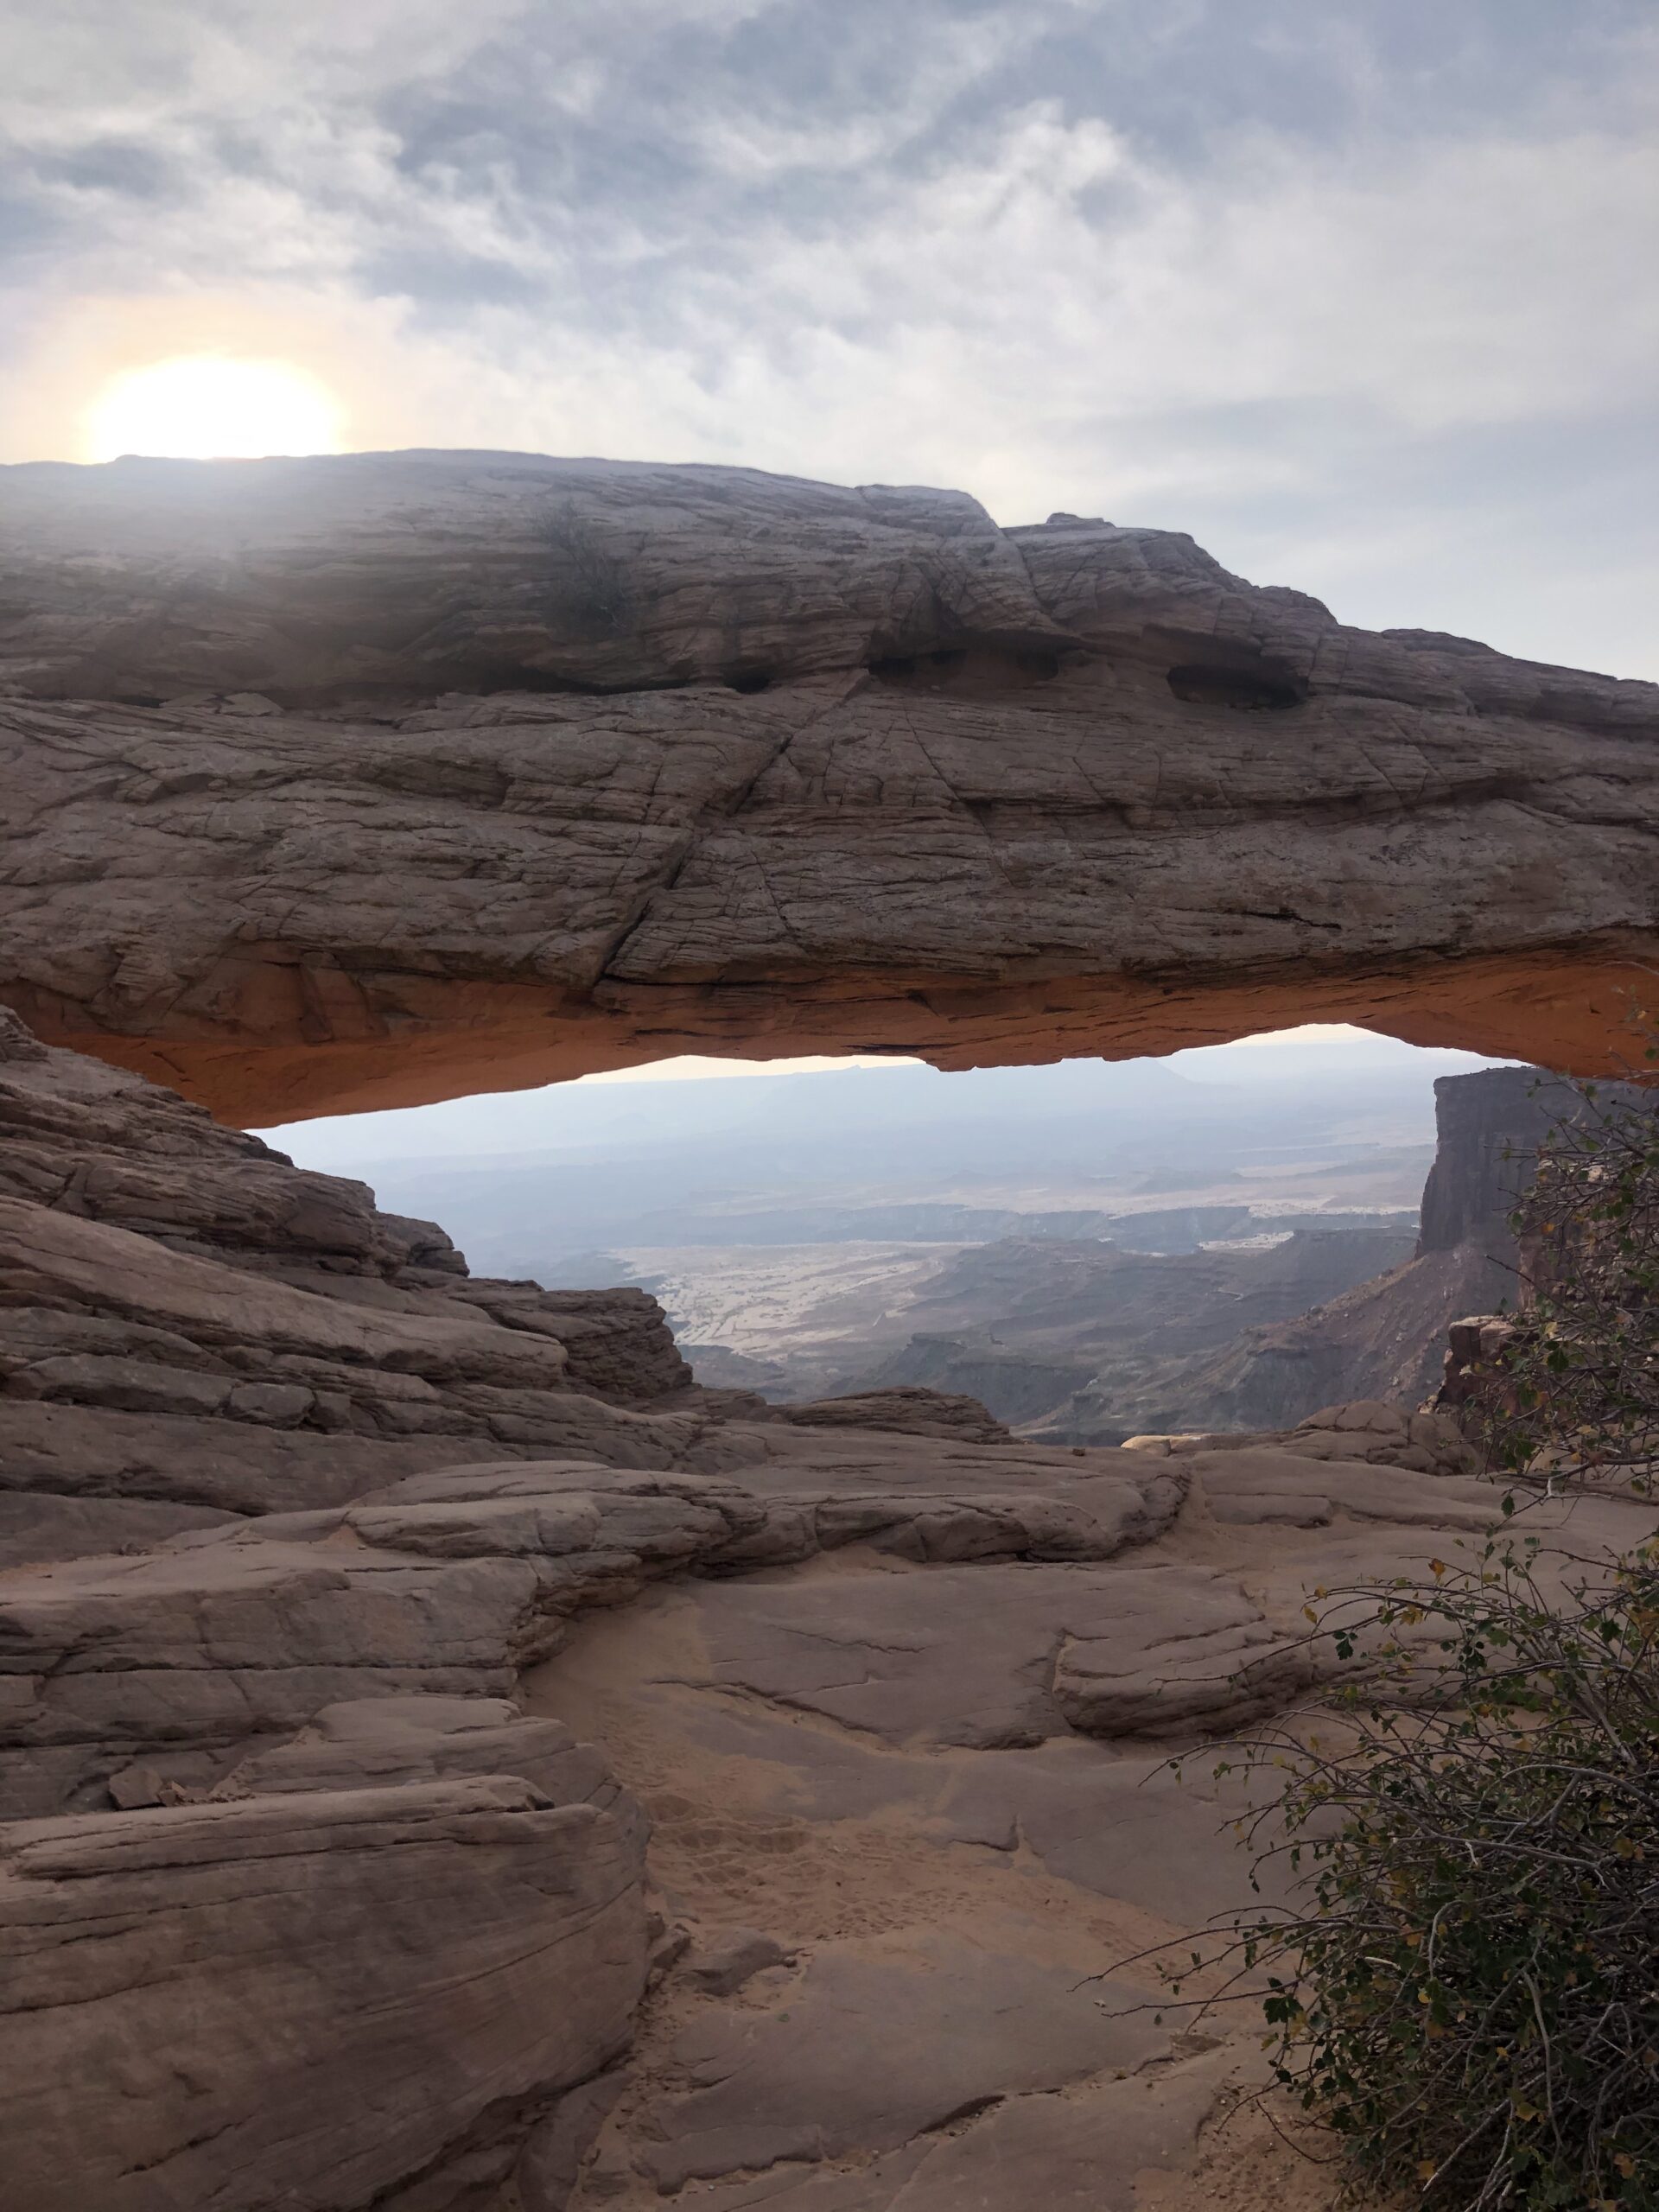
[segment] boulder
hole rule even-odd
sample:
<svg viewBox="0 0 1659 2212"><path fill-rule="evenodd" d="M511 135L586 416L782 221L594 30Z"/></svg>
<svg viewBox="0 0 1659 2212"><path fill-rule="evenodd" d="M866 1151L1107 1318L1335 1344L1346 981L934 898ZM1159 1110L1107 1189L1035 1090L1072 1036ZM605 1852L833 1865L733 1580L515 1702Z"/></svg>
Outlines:
<svg viewBox="0 0 1659 2212"><path fill-rule="evenodd" d="M715 1930L696 1943L683 1971L686 1980L700 1991L712 1997L728 1997L760 1972L788 1963L792 1954L773 1938L751 1928L741 1927Z"/></svg>

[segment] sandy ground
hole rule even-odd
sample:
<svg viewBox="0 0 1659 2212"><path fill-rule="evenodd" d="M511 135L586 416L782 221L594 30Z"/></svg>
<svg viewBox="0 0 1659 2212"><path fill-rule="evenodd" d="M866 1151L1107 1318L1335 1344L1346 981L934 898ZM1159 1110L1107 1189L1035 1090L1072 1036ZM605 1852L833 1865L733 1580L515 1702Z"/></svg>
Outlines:
<svg viewBox="0 0 1659 2212"><path fill-rule="evenodd" d="M711 1688L704 1624L714 1591L668 1590L585 1630L570 1649L528 1679L527 1702L601 1743L652 1819L652 1869L665 1919L698 1937L737 1924L762 1930L795 1956L716 2005L671 1972L646 2002L637 2051L575 2206L661 2204L664 2197L630 2168L692 2081L684 2052L702 2016L785 2007L802 1961L850 1954L876 1962L945 1942L982 1955L1014 1956L1081 1984L1186 1931L1134 1893L1058 1876L1021 1837L1006 1849L953 1835L940 1820L941 1768L971 1777L978 1752L935 1751L920 1758L875 1749L870 1739L815 1716L766 1714L774 1755L720 1747L731 1709L745 1701ZM1293 2146L1244 2096L1260 2077L1255 2036L1224 2026L1176 2038L1153 2059L1071 2079L1042 2103L1073 2105L1128 2084L1152 2109L1166 2079L1179 2105L1169 2145L1141 2166L1130 2133L1087 2202L1101 2212L1194 2212L1210 2205L1244 2212L1323 2212L1335 2202L1330 2175ZM780 2192L787 2207L883 2208L893 2201L887 2159L856 2153L816 2161L806 2181ZM849 1753L861 1769L879 1766L888 1796L874 1810L834 1802ZM771 2199L692 2179L672 2201L717 2208ZM1224 1835L1212 1835L1217 1887L1246 1896L1245 1863ZM898 1568L865 1555L842 1553L804 1571L817 1579ZM1107 1783L1124 1764L1108 1746L1066 1746ZM1063 2190L1046 2198L1040 2149L1027 2178L1043 2212L1084 2202ZM747 2170L734 2181L764 2191L791 2175L785 2168ZM931 2138L962 2137L966 2153L986 2121L972 2114ZM962 2212L1004 2199L963 2197ZM1141 1986L1154 1999L1159 1984L1142 1966Z"/></svg>

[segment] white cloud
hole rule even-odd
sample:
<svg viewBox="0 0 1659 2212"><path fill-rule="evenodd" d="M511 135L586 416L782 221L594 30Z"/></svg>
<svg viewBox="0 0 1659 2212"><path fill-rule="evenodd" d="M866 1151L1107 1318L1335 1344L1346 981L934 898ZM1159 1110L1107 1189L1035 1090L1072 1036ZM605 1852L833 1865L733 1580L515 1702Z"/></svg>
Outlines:
<svg viewBox="0 0 1659 2212"><path fill-rule="evenodd" d="M480 0L463 11L434 0L194 10L151 3L57 14L0 67L0 102L35 156L24 197L62 240L16 277L0 409L11 456L76 451L77 421L100 379L156 352L280 349L341 391L358 444L448 442L747 462L803 474L964 485L1008 521L1062 505L1235 535L1215 550L1241 565L1271 557L1281 582L1352 586L1358 618L1394 593L1403 619L1458 628L1509 593L1517 626L1556 621L1534 649L1568 658L1601 575L1604 609L1638 566L1634 517L1607 503L1577 553L1582 607L1562 623L1541 580L1549 502L1521 517L1512 450L1441 490L1423 461L1405 509L1401 460L1510 428L1535 456L1652 404L1659 346L1659 137L1640 124L1659 85L1659 42L1629 35L1594 100L1543 44L1527 103L1484 110L1385 54L1365 10L1260 12L1256 36L1212 64L1316 86L1347 120L1340 130L1237 106L1195 75L1240 22L1197 1L1029 0L1015 7L924 0L900 16L848 6L833 25L785 0ZM1094 79L1040 58L1069 24L1106 33ZM1458 84L1482 82L1474 7ZM152 172L134 186L114 156L137 149ZM1526 46L1497 30L1493 66Z"/></svg>

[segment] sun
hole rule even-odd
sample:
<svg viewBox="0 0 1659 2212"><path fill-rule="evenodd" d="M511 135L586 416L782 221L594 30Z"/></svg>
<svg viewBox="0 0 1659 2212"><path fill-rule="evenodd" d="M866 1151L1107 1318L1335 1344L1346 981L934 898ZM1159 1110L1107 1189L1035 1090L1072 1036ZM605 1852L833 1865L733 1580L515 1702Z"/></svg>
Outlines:
<svg viewBox="0 0 1659 2212"><path fill-rule="evenodd" d="M88 411L85 423L86 458L100 462L127 454L188 458L257 457L337 452L342 444L343 410L329 389L308 372L281 360L199 354L162 359L119 373L108 382Z"/></svg>

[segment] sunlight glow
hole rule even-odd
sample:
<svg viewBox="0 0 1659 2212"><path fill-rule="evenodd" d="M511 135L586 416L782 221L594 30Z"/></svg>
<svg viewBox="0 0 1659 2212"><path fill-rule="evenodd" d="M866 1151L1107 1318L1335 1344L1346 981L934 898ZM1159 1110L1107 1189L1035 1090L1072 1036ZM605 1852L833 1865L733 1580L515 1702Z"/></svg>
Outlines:
<svg viewBox="0 0 1659 2212"><path fill-rule="evenodd" d="M1375 1040L1378 1033L1365 1030L1353 1025L1318 1023L1280 1030L1252 1033L1212 1048L1220 1052L1243 1047L1304 1046L1311 1042L1326 1043L1339 1039L1345 1042Z"/></svg>
<svg viewBox="0 0 1659 2212"><path fill-rule="evenodd" d="M342 446L344 411L328 388L307 371L281 360L197 354L156 361L111 378L89 410L85 423L86 458L102 462L128 454L188 458L226 458L337 452Z"/></svg>
<svg viewBox="0 0 1659 2212"><path fill-rule="evenodd" d="M586 1076L575 1079L579 1085L785 1076L843 1069L920 1065L921 1060L904 1055L813 1056L768 1060L683 1056L625 1069Z"/></svg>

